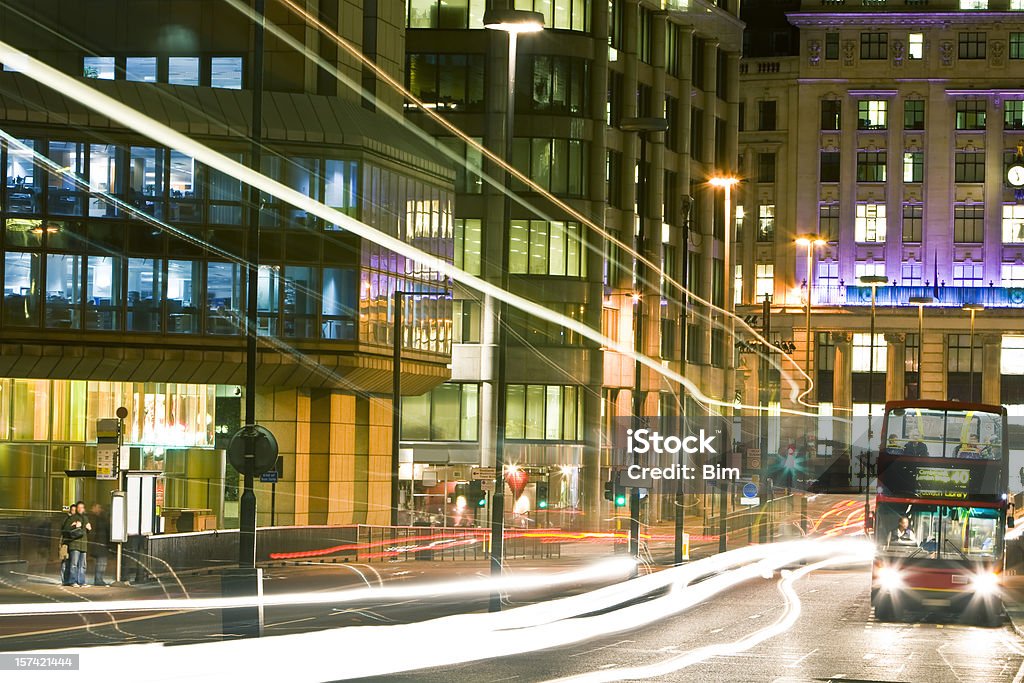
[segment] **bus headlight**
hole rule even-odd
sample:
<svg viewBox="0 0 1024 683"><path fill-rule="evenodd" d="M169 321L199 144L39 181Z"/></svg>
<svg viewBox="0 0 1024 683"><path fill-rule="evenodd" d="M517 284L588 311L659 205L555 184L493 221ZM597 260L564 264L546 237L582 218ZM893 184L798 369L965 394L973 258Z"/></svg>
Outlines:
<svg viewBox="0 0 1024 683"><path fill-rule="evenodd" d="M981 595L990 595L996 592L999 588L999 577L996 573L990 572L985 572L974 575L972 579L972 586L975 592Z"/></svg>
<svg viewBox="0 0 1024 683"><path fill-rule="evenodd" d="M879 585L883 590L890 591L894 591L900 589L904 584L900 570L894 567L888 566L884 566L879 568L877 575Z"/></svg>

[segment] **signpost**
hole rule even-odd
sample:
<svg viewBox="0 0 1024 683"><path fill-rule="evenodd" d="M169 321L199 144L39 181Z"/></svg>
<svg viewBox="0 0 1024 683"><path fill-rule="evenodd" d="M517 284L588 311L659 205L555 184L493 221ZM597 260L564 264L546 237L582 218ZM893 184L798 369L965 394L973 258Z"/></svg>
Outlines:
<svg viewBox="0 0 1024 683"><path fill-rule="evenodd" d="M758 496L758 488L757 484L751 482L744 485L742 489L742 496L740 500L740 504L746 506L755 506L760 504L760 499Z"/></svg>
<svg viewBox="0 0 1024 683"><path fill-rule="evenodd" d="M493 490L493 484L496 474L496 467L473 467L471 470L471 479L475 481L478 480L484 482L491 481L492 485L491 490Z"/></svg>

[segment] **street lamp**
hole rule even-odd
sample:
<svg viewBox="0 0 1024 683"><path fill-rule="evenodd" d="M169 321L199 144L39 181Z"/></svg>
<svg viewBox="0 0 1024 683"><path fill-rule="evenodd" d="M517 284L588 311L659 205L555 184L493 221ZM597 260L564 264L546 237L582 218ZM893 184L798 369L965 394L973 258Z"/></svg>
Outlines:
<svg viewBox="0 0 1024 683"><path fill-rule="evenodd" d="M723 175L709 177L708 182L714 189L724 189L723 260L726 270L731 262L731 247L732 243L731 230L733 222L731 199L731 192L733 187L740 182L739 178ZM727 548L727 529L726 506L728 499L727 484L723 481L719 481L720 493L719 514L720 518L719 541L719 552L725 552ZM733 284L731 274L727 272L724 274L723 291L723 304L728 306L734 299L731 289ZM735 336L733 318L729 317L726 323L726 335L727 343L731 344ZM725 455L724 449L721 455L723 466Z"/></svg>
<svg viewBox="0 0 1024 683"><path fill-rule="evenodd" d="M923 309L925 305L932 304L935 299L931 296L916 296L908 298L909 303L918 306L918 344L916 368L917 374L917 397L921 398L921 363L923 351Z"/></svg>
<svg viewBox="0 0 1024 683"><path fill-rule="evenodd" d="M648 204L647 150L649 136L669 129L667 119L660 117L627 117L622 119L619 125L620 130L638 134L640 140L639 167L636 185L637 228L634 232L634 249L638 256L634 262L634 279L638 288L642 288L646 280L647 230ZM640 493L638 488L632 487L630 495L630 524L629 551L635 557L639 557L640 509ZM641 417L643 405L642 363L637 359L634 364L634 386L632 392L632 427L635 431L642 428ZM638 355L644 355L643 301L639 291L634 294L634 348ZM633 464L639 464L639 455L634 453Z"/></svg>
<svg viewBox="0 0 1024 683"><path fill-rule="evenodd" d="M974 383L974 349L975 327L975 317L977 312L984 310L984 305L975 303L971 304L965 304L962 309L970 312L970 346L969 361L970 367L969 394L971 403L975 400L973 391Z"/></svg>
<svg viewBox="0 0 1024 683"><path fill-rule="evenodd" d="M497 338L497 357L494 375L495 400L495 486L492 496L490 566L492 576L500 576L502 572L504 521L504 471L505 427L507 412L506 379L507 338L500 324L507 319L507 304L503 301L498 303L497 321L495 327ZM531 11L510 9L487 9L482 20L485 28L506 33L508 41L508 58L506 116L504 135L504 157L508 163L512 158L515 106L515 75L518 37L520 33L536 33L544 29L544 19L541 13ZM509 286L509 225L511 218L511 172L505 171L501 231L501 258L500 285L506 292ZM501 609L501 592L496 590L490 594L489 610L495 612Z"/></svg>
<svg viewBox="0 0 1024 683"><path fill-rule="evenodd" d="M688 357L689 256L689 238L690 218L693 202L692 196L686 195L680 200L683 217L682 252L682 270L681 281L683 285L681 303L680 373L686 376ZM674 565L680 565L683 561L683 539L685 519L685 497L684 482L681 476L676 481L674 519ZM680 384L681 426L685 434L687 402L687 391L684 385ZM684 454L680 451L679 464L683 465Z"/></svg>
<svg viewBox="0 0 1024 683"><path fill-rule="evenodd" d="M805 320L806 328L805 371L808 376L808 393L813 385L810 378L811 373L810 360L811 338L811 307L813 254L812 250L817 247L824 246L827 242L815 234L799 235L795 241L798 246L804 246L806 250L806 316Z"/></svg>
<svg viewBox="0 0 1024 683"><path fill-rule="evenodd" d="M889 283L887 277L883 275L866 275L859 278L860 283L871 287L871 308L869 342L869 370L868 393L868 441L864 464L865 507L864 512L866 525L869 517L870 507L869 499L870 495L871 451L873 432L872 416L873 408L874 359L876 313L876 287Z"/></svg>

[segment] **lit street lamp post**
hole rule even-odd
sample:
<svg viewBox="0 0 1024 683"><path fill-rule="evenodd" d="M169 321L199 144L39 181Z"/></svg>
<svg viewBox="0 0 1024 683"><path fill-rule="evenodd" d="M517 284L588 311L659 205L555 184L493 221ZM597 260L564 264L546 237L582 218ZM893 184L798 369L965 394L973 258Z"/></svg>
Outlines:
<svg viewBox="0 0 1024 683"><path fill-rule="evenodd" d="M805 322L806 330L805 365L804 369L808 376L807 383L808 393L812 387L810 359L811 349L811 322L812 288L813 249L825 245L826 241L814 234L800 235L796 240L796 244L806 248L806 281Z"/></svg>
<svg viewBox="0 0 1024 683"><path fill-rule="evenodd" d="M970 313L970 341L969 364L970 377L969 378L969 401L975 402L974 393L974 362L975 318L977 312L984 310L984 305L980 304L965 304L962 308Z"/></svg>
<svg viewBox="0 0 1024 683"><path fill-rule="evenodd" d="M887 277L882 275L867 275L859 277L860 283L871 287L871 306L869 344L869 370L868 393L868 442L863 465L865 497L864 517L865 515L865 526L869 517L870 501L871 451L873 435L873 423L872 419L873 407L874 360L876 318L876 293L877 287L888 283Z"/></svg>
<svg viewBox="0 0 1024 683"><path fill-rule="evenodd" d="M647 255L648 186L647 149L649 135L667 130L668 119L657 117L628 117L622 119L619 127L621 131L637 133L640 139L639 170L637 174L636 193L637 220L638 228L635 232L635 248L636 253L634 278L637 290L634 294L634 349L639 354L645 354L644 316L643 311L644 301L641 293L647 280L647 271L644 261ZM639 557L640 539L640 490L633 486L630 495L630 523L629 552L635 557ZM632 426L635 431L642 428L643 394L642 371L644 366L637 360L634 364L634 386L632 392ZM638 464L638 454L634 453L634 464Z"/></svg>
<svg viewBox="0 0 1024 683"><path fill-rule="evenodd" d="M492 576L501 577L503 560L504 508L504 468L505 426L507 410L506 389L507 338L501 326L507 319L507 304L499 302L495 328L498 339L494 385L496 394L495 407L495 485L491 502L490 568ZM520 33L534 33L544 30L544 21L542 13L513 9L487 9L482 20L485 28L505 32L508 40L508 55L506 115L504 134L504 159L511 164L513 144L515 105L515 74L518 37ZM501 245L500 286L507 291L509 284L509 225L511 218L511 173L505 171L502 221L500 233ZM501 592L491 592L489 608L492 612L501 611Z"/></svg>
<svg viewBox="0 0 1024 683"><path fill-rule="evenodd" d="M731 261L731 248L732 240L731 231L733 220L732 215L731 192L733 187L740 182L738 178L724 175L709 178L708 183L714 188L724 190L723 260L727 269ZM718 481L719 489L719 552L725 552L727 548L727 523L726 510L728 499L727 481ZM732 304L733 298L732 291L732 278L729 273L723 273L723 305L727 307ZM731 347L736 334L732 316L727 318L726 325L726 343ZM727 449L723 448L721 456L722 466L726 465L725 461ZM731 361L726 367L732 366Z"/></svg>

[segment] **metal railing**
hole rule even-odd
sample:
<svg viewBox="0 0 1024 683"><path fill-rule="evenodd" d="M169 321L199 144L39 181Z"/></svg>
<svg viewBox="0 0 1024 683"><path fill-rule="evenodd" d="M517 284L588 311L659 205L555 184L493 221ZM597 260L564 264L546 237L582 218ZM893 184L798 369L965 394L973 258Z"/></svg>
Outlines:
<svg viewBox="0 0 1024 683"><path fill-rule="evenodd" d="M1024 308L1024 287L983 286L979 287L949 286L918 286L889 285L876 288L876 305L880 307L897 306L908 306L911 297L935 297L935 302L929 306L943 307L961 307L966 304L981 304L990 308ZM860 306L871 306L871 288L854 285L841 285L839 286L814 286L812 297L815 305Z"/></svg>

